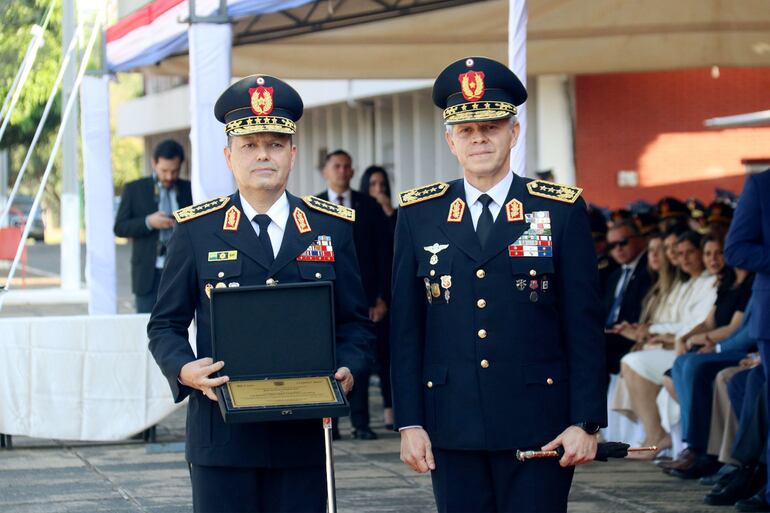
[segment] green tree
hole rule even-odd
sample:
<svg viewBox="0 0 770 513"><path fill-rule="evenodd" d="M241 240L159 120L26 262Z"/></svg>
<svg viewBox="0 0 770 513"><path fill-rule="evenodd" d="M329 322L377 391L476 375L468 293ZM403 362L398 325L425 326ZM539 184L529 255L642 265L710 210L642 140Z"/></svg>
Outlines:
<svg viewBox="0 0 770 513"><path fill-rule="evenodd" d="M20 168L41 117L50 92L60 68L62 58L61 31L61 1L57 0L54 4L51 19L44 36L44 44L38 51L36 60L12 115L9 126L0 144L0 148L9 149L10 161L9 185L13 183ZM5 98L11 86L33 36L31 30L34 25L42 23L51 0L0 0L0 102ZM22 194L32 195L36 192L49 157L61 119L62 100L59 90L39 141L32 156L20 190ZM113 174L116 187L121 190L125 183L141 175L143 151L143 144L141 138L118 138L115 134L115 124L111 122ZM118 105L142 93L141 75L122 74L110 85L111 111L115 112ZM54 219L58 219L60 180L59 156L49 179L43 199L44 208L50 209ZM78 67L82 56L82 52L74 55L69 65ZM84 41L90 33L91 27L86 23ZM98 61L98 44L91 62Z"/></svg>

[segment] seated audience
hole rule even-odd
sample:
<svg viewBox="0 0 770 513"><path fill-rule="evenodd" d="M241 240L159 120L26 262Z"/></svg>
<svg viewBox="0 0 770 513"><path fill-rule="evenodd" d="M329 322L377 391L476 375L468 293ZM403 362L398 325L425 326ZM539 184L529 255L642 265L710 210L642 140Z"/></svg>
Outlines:
<svg viewBox="0 0 770 513"><path fill-rule="evenodd" d="M633 411L643 423L646 437L645 444L666 448L671 447L671 439L662 427L656 399L662 385L664 372L670 368L675 358L674 343L677 338L687 334L695 323L691 319L705 319L711 306L716 300L716 277L706 271L700 243L701 239L697 233L690 231L680 235L677 245L681 270L688 278L680 288L677 302L674 306L674 313L670 322L651 324L650 331L653 335L640 351L632 352L624 356L621 362L621 374L627 385ZM644 456L651 459L655 454ZM718 272L722 269L711 269Z"/></svg>

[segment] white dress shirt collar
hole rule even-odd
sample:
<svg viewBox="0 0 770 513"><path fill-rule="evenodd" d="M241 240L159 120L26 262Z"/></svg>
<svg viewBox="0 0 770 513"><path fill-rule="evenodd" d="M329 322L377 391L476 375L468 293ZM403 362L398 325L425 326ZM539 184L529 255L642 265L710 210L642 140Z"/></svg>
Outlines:
<svg viewBox="0 0 770 513"><path fill-rule="evenodd" d="M289 215L290 207L286 192L284 192L274 204L265 213L271 218L271 225L274 224L282 231L284 231ZM239 192L243 212L249 221L252 221L258 213Z"/></svg>
<svg viewBox="0 0 770 513"><path fill-rule="evenodd" d="M486 192L492 199L498 207L501 207L504 203L513 180L513 174L510 170L501 181L496 184ZM484 192L480 191L468 182L467 178L464 178L464 185L466 200L469 205L473 205Z"/></svg>
<svg viewBox="0 0 770 513"><path fill-rule="evenodd" d="M327 192L330 202L338 204L338 199L341 195L343 199L342 205L347 207L352 209L352 193L350 188L341 194L334 191L330 188L327 188Z"/></svg>
<svg viewBox="0 0 770 513"><path fill-rule="evenodd" d="M510 170L502 179L485 193L492 198L492 203L488 206L495 221L505 201L513 181L513 174ZM463 178L465 198L471 214L474 227L474 229L482 212L483 206L478 200L483 193L468 182L467 178Z"/></svg>

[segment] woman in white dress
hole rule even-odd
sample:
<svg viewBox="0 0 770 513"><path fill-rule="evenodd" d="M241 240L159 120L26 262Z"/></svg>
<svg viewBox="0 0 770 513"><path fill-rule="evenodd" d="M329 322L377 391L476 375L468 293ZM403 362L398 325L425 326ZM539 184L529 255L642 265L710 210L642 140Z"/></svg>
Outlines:
<svg viewBox="0 0 770 513"><path fill-rule="evenodd" d="M621 374L626 382L631 400L631 406L644 425L646 439L644 443L662 448L671 447L671 439L661 425L661 420L656 400L663 381L664 372L671 367L676 356L674 349L676 339L680 338L705 319L709 313L716 299L716 277L706 272L700 245L702 237L694 231L687 231L679 237L675 246L680 271L687 278L669 298L668 307L669 321L652 323L649 327L650 335L641 350L627 354L621 361Z"/></svg>

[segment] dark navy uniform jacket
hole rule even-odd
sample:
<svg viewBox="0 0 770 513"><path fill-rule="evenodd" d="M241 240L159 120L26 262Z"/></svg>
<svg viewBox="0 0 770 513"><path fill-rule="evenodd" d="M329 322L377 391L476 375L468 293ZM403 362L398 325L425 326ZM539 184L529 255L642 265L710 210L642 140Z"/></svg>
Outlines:
<svg viewBox="0 0 770 513"><path fill-rule="evenodd" d="M392 316L392 375L396 427L419 425L426 429L434 446L445 449L496 450L537 447L548 442L574 422L595 422L606 426L605 363L602 310L598 294L596 262L584 200L571 204L531 195L525 186L530 180L515 176L505 203L518 198L525 214L548 212L553 250L541 249L542 256L509 256L516 248L509 248L531 225L526 220L508 221L505 205L497 216L485 250L479 244L467 205L460 222L448 222L450 207L458 198L465 200L463 180L452 181L445 195L400 208L396 232ZM435 244L448 246L436 254L438 261L431 265L432 253L424 249ZM428 291L438 287L439 298Z"/></svg>
<svg viewBox="0 0 770 513"><path fill-rule="evenodd" d="M750 335L755 339L770 340L770 169L747 177L725 242L725 256L729 265L742 268L757 273L753 284L752 305L752 318L750 326ZM770 368L765 360L766 369Z"/></svg>
<svg viewBox="0 0 770 513"><path fill-rule="evenodd" d="M259 423L225 424L216 403L198 391L182 385L178 380L180 370L187 362L212 355L209 300L205 292L206 283L237 283L241 286L264 285L269 277L284 283L323 280L332 280L334 285L338 367L347 366L354 372L366 363L366 348L371 344L374 335L369 321L352 238L352 223L311 209L298 198L287 193L291 212L301 209L312 231L301 234L290 213L280 249L273 263L269 264L253 227L242 211L239 194L234 193L225 207L179 224L170 242L166 265L160 284L159 295L148 328L150 350L168 381L175 401L179 402L189 395L186 435L186 456L189 463L212 466L262 467L289 467L323 465L323 434L320 420ZM297 257L322 235L330 236L335 262L297 261ZM224 230L225 214L232 204L242 212L236 231ZM208 262L208 252L237 250L237 260ZM188 327L195 316L197 326L197 358L188 343ZM254 325L243 329L258 332L260 326ZM227 374L227 361L221 373Z"/></svg>

